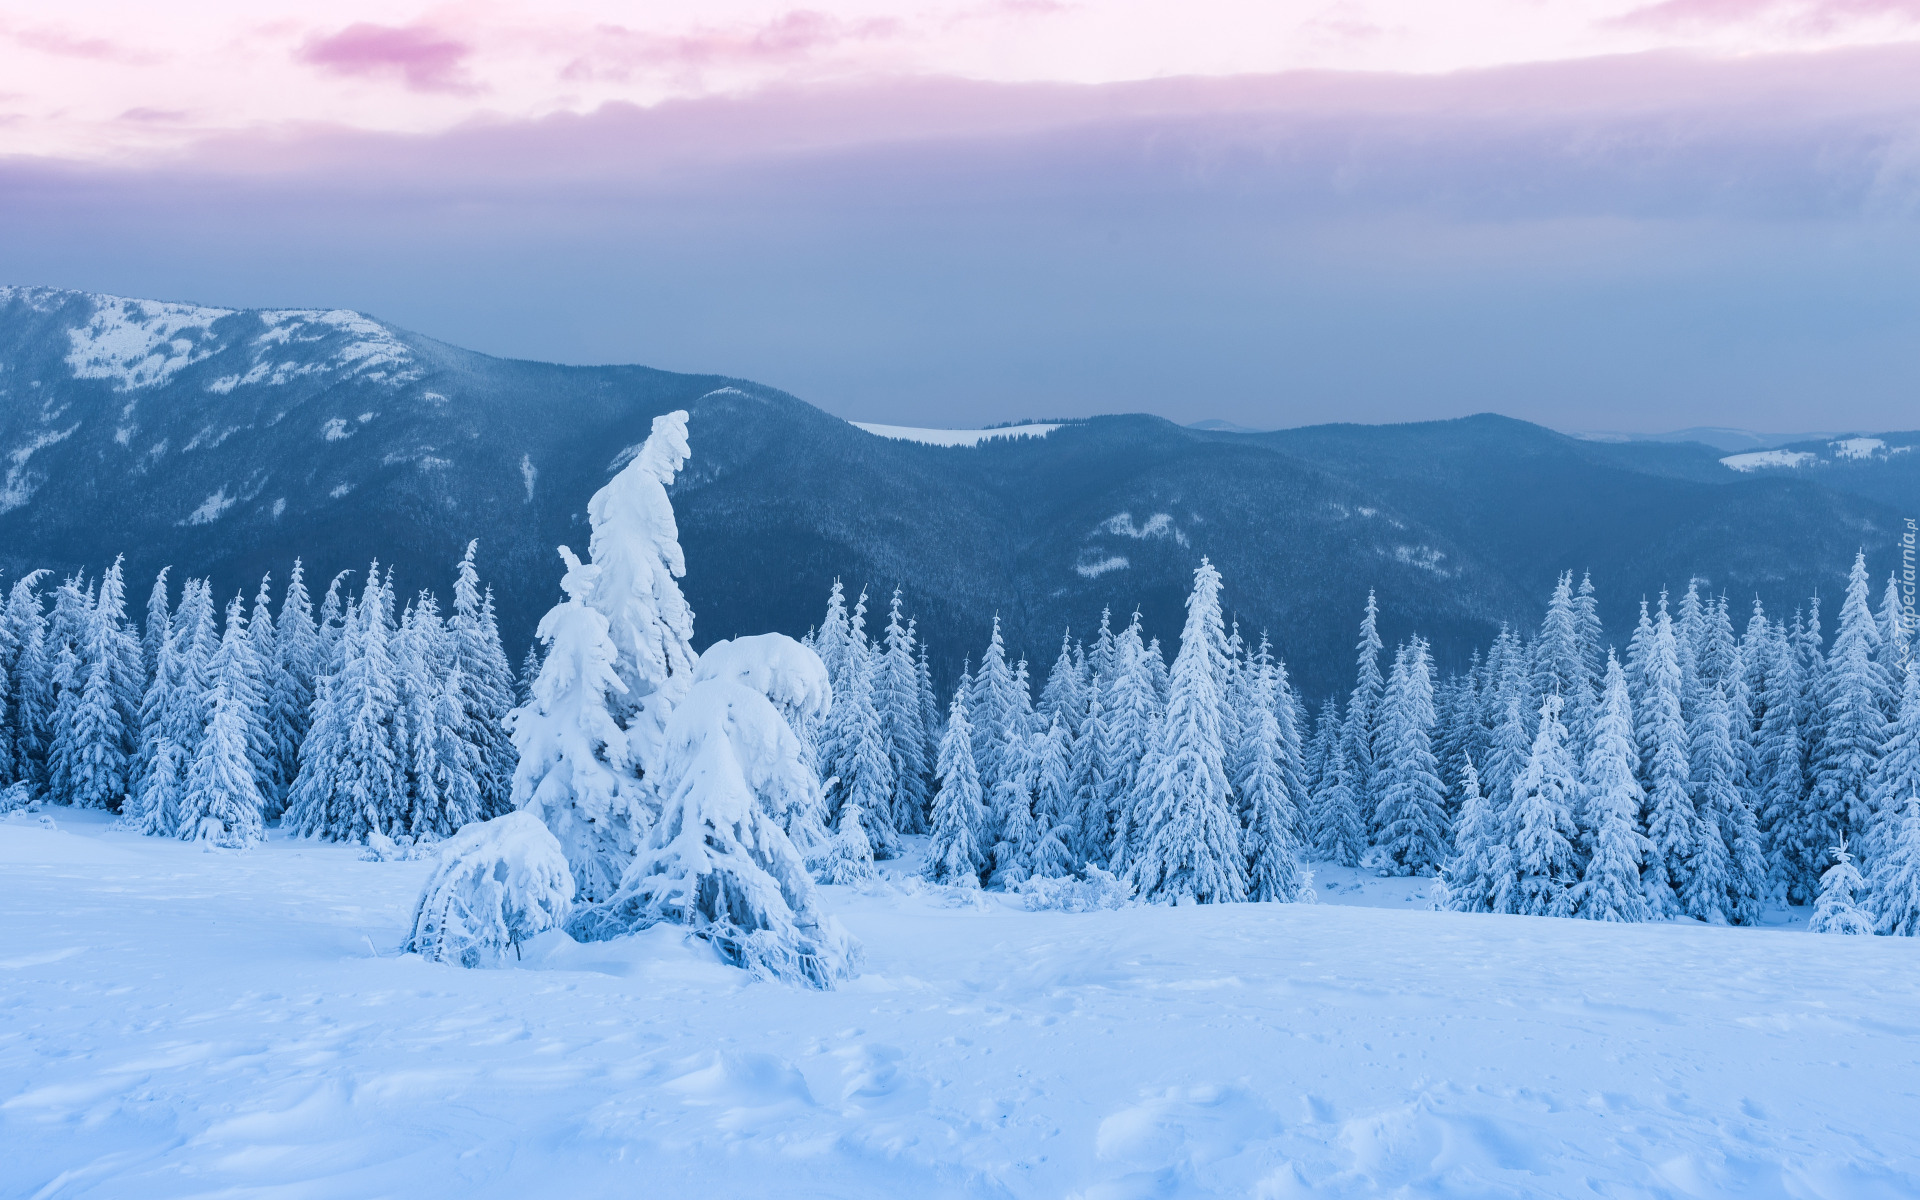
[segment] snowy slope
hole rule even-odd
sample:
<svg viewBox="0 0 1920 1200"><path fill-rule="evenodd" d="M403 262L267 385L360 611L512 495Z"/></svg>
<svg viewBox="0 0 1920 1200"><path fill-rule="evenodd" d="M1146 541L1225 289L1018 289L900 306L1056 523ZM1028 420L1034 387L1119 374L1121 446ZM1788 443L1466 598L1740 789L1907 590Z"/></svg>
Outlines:
<svg viewBox="0 0 1920 1200"><path fill-rule="evenodd" d="M943 429L908 427L861 422L849 422L856 427L876 436L930 445L950 447L974 447L987 440L1035 437L1043 437L1059 428L1059 424L1032 424L982 429Z"/></svg>
<svg viewBox="0 0 1920 1200"><path fill-rule="evenodd" d="M901 1197L1900 1196L1920 1193L1919 1032L1911 999L1920 943L1676 925L1623 926L1320 904L1028 914L993 896L975 908L923 887L826 888L830 905L867 947L867 974L831 994L752 982L666 931L587 947L550 935L519 970L465 971L394 954L428 863L361 863L349 849L274 841L254 854L217 853L107 830L77 813L50 832L17 817L0 824L0 1147L0 1196L393 1196Z"/></svg>

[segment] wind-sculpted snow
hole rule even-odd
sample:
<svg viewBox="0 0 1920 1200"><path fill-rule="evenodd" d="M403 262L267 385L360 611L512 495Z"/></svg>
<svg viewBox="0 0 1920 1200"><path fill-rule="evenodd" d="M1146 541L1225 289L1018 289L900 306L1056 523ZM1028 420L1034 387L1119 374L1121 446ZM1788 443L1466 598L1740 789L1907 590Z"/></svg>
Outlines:
<svg viewBox="0 0 1920 1200"><path fill-rule="evenodd" d="M150 1200L219 1194L545 1196L984 1198L1245 1197L1890 1197L1920 1193L1920 1142L1907 1100L1920 1056L1910 941L1668 924L1628 925L1422 911L1413 882L1327 872L1322 904L1030 912L1016 896L950 890L895 877L826 891L868 956L864 975L829 993L752 980L669 926L584 946L551 932L529 944L518 968L471 972L396 953L431 861L361 862L358 849L276 839L243 854L107 831L105 816L61 813L53 831L22 815L0 822L0 1032L0 1193Z"/></svg>
<svg viewBox="0 0 1920 1200"><path fill-rule="evenodd" d="M66 359L76 379L103 379L112 381L117 391L131 391L162 384L180 370L216 353L221 348L212 331L215 323L233 314L233 310L97 295L92 315L85 325L69 331L71 350Z"/></svg>

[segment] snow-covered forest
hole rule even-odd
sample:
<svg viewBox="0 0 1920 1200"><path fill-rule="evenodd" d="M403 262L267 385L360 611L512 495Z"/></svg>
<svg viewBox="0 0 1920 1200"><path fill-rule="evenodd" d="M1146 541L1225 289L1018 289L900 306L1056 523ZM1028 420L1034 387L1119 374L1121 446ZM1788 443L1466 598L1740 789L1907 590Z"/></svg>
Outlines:
<svg viewBox="0 0 1920 1200"><path fill-rule="evenodd" d="M1920 672L1894 580L1873 610L1865 556L1856 558L1829 646L1817 597L1785 619L1754 609L1737 632L1731 598L1700 589L1646 601L1622 653L1602 627L1592 580L1561 576L1537 633L1506 628L1465 672L1437 678L1429 646L1416 635L1385 656L1371 594L1359 627L1353 691L1309 708L1264 632L1251 638L1223 618L1221 575L1202 559L1173 662L1133 617L1063 641L1038 690L1027 661L1011 661L998 629L946 698L896 588L881 625L864 591L850 604L836 580L822 620L791 653L744 638L728 653L779 713L771 736L792 740L788 779L737 816L776 825L791 853L762 864L796 911L811 905L802 878L855 883L924 834L924 874L936 883L1030 891L1071 879L1107 898L1203 903L1313 899L1311 861L1400 876L1436 876L1435 905L1470 912L1754 924L1771 904L1817 904L1816 928L1912 935L1920 930ZM697 672L666 483L686 453L682 427L676 450L595 499L592 563L569 558L568 599L548 616L516 682L470 545L453 572L450 613L426 590L400 604L392 572L373 564L356 593L343 573L313 606L297 560L275 606L270 578L220 607L205 580L187 578L173 601L168 570L153 582L142 625L130 618L120 564L48 587L44 571L17 580L0 615L0 767L14 808L36 797L115 812L140 832L237 846L281 832L415 853L471 824L531 806L565 849L579 900L600 914L575 932L628 928L606 914L664 810L674 759L660 754L671 714Z"/></svg>

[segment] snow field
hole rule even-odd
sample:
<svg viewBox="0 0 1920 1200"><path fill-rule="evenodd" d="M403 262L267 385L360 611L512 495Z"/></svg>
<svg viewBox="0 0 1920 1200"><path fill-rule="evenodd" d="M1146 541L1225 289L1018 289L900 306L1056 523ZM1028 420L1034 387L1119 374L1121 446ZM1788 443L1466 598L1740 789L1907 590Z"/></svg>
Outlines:
<svg viewBox="0 0 1920 1200"><path fill-rule="evenodd" d="M755 981L669 928L591 946L544 934L518 969L462 970L395 953L431 861L361 862L357 848L276 839L249 853L222 852L110 830L104 817L60 811L53 831L20 814L0 826L0 1147L0 1195L53 1197L306 1196L986 1197L1599 1196L1895 1197L1920 1193L1920 1023L1912 999L1920 952L1915 942L1671 924L1628 925L1422 911L1411 881L1321 877L1328 900L1357 884L1382 909L1338 904L1134 908L1078 914L1020 911L1013 896L960 894L901 878L824 891L826 904L866 946L866 973L832 993Z"/></svg>

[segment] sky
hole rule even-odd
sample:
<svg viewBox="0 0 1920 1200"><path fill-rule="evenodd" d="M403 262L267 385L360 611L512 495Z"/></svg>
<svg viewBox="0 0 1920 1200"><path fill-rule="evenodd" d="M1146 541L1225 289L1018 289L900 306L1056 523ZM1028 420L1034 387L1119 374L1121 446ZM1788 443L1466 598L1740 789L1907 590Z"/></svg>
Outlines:
<svg viewBox="0 0 1920 1200"><path fill-rule="evenodd" d="M190 6L0 1L0 280L233 305L342 305L484 353L572 362L628 362L754 378L853 419L951 426L1129 410L1271 428L1327 420L1400 421L1499 411L1565 429L1650 431L1715 424L1773 431L1912 428L1920 347L1920 0L1348 0L917 3L307 3L201 0Z"/></svg>

